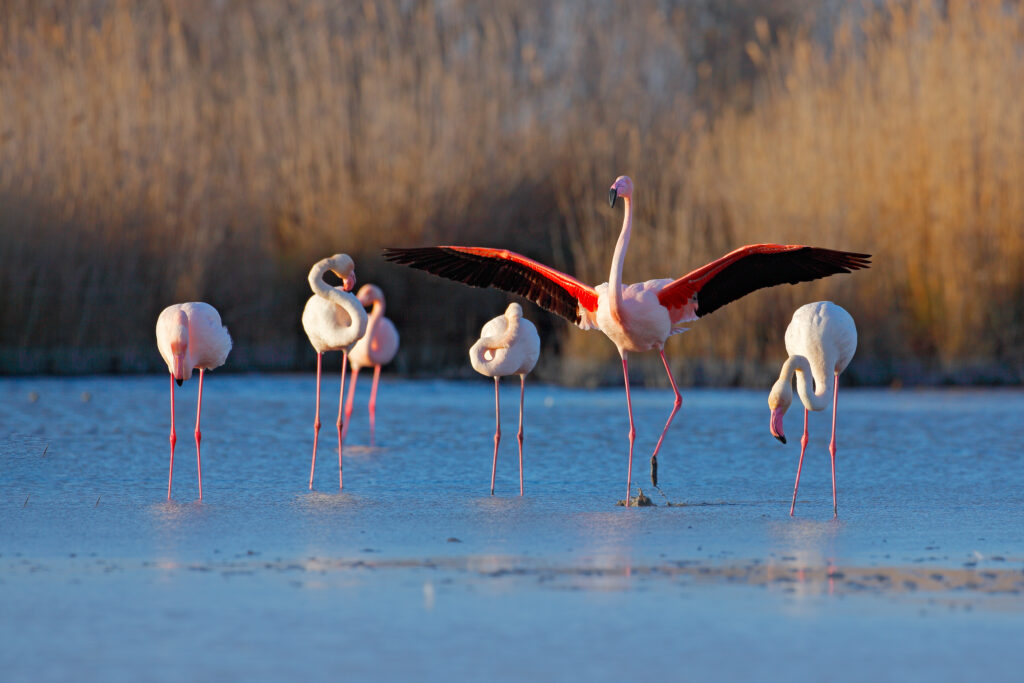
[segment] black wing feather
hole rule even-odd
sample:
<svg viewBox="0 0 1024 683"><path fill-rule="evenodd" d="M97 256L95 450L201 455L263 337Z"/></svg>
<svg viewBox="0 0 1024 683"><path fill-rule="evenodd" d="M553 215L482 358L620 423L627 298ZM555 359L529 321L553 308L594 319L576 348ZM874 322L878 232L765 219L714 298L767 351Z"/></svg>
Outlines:
<svg viewBox="0 0 1024 683"><path fill-rule="evenodd" d="M529 267L515 261L483 256L442 247L422 247L418 248L387 248L384 252L385 259L398 264L407 265L449 279L482 288L494 288L521 296L573 323L580 323L579 301L571 293Z"/></svg>
<svg viewBox="0 0 1024 683"><path fill-rule="evenodd" d="M795 284L809 281L840 273L847 273L870 266L870 255L810 247L775 253L752 254L736 261L723 269L698 291L696 315L702 317L733 301L759 289L781 284Z"/></svg>

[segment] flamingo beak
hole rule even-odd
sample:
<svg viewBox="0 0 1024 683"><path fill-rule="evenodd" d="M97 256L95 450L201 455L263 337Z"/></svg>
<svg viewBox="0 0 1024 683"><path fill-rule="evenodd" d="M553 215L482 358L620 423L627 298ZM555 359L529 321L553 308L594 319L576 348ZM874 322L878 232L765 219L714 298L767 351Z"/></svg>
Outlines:
<svg viewBox="0 0 1024 683"><path fill-rule="evenodd" d="M771 434L782 443L786 445L786 438L783 431L783 413L776 408L771 410L770 425Z"/></svg>
<svg viewBox="0 0 1024 683"><path fill-rule="evenodd" d="M351 292L355 288L356 280L356 276L354 271L347 276L342 276L343 287L344 291Z"/></svg>
<svg viewBox="0 0 1024 683"><path fill-rule="evenodd" d="M609 190L608 195L609 205L614 208L617 197L617 190L613 187Z"/></svg>
<svg viewBox="0 0 1024 683"><path fill-rule="evenodd" d="M176 384L180 387L183 385L183 380L181 379L175 379Z"/></svg>
<svg viewBox="0 0 1024 683"><path fill-rule="evenodd" d="M172 374L178 386L182 386L184 379L185 372L184 371L184 357L180 354L175 354L173 357L173 370Z"/></svg>

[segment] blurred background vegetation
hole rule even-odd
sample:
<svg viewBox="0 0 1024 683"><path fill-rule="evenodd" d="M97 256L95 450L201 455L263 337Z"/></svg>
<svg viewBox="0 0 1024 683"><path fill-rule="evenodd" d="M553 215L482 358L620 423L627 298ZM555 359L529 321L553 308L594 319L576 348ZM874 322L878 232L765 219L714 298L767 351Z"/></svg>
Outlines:
<svg viewBox="0 0 1024 683"><path fill-rule="evenodd" d="M638 215L625 271L626 281L678 276L746 242L802 243L874 254L873 269L816 283L759 291L706 318L669 343L675 369L686 384L763 383L785 355L782 336L794 307L826 297L849 309L860 326L860 347L847 375L858 383L1020 382L1024 371L1024 13L1016 2L874 2L864 5L804 0L596 0L582 4L540 0L367 0L359 3L304 0L4 0L0 6L0 372L133 372L162 370L154 339L155 317L169 303L201 299L218 307L236 342L227 369L311 369L315 359L299 323L311 263L340 250L355 257L359 281L380 283L404 343L395 367L409 374L471 374L465 352L485 320L502 312L506 295L457 285L381 261L381 247L447 243L509 247L596 283L605 281L622 214L606 205L606 189L619 173L634 177ZM527 305L544 338L541 379L582 384L621 381L610 342ZM656 356L637 373L662 382Z"/></svg>

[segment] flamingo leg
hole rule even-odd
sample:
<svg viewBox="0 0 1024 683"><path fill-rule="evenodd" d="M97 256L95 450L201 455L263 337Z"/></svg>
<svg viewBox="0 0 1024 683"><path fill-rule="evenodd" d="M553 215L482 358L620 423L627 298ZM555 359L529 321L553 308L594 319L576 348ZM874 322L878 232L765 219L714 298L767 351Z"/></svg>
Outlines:
<svg viewBox="0 0 1024 683"><path fill-rule="evenodd" d="M339 490L343 489L342 459L344 431L343 406L344 391L346 374L348 363L348 352L344 350L341 375L341 383L339 397L339 404L337 421L338 445L339 481Z"/></svg>
<svg viewBox="0 0 1024 683"><path fill-rule="evenodd" d="M675 395L673 407L657 443L651 458L651 471L652 485L657 486L657 462L656 457L661 447L668 429L674 417L682 405L682 399L664 354L663 348L659 350L661 358Z"/></svg>
<svg viewBox="0 0 1024 683"><path fill-rule="evenodd" d="M170 373L170 395L171 417L171 424L169 440L170 446L170 462L167 497L169 501L171 498L171 493L173 474L174 451L176 443L175 420L174 375Z"/></svg>
<svg viewBox="0 0 1024 683"><path fill-rule="evenodd" d="M316 393L316 412L314 424L314 441L312 459L309 483L309 489L313 490L313 481L315 469L318 435L321 425L319 414L320 412L320 393L321 381L322 359L322 352L317 352L317 370Z"/></svg>
<svg viewBox="0 0 1024 683"><path fill-rule="evenodd" d="M358 367L353 369L348 395L345 405L344 422L342 437L346 437L353 408L355 389L360 368Z"/></svg>
<svg viewBox="0 0 1024 683"><path fill-rule="evenodd" d="M627 486L626 505L628 508L631 489L631 474L633 455L633 449L636 435L631 404L631 398L628 374L627 353L625 351L621 352L627 401L627 407L629 418L630 427L628 435L629 439L629 453L627 475Z"/></svg>
<svg viewBox="0 0 1024 683"><path fill-rule="evenodd" d="M202 435L200 428L200 422L202 399L203 382L205 369L200 369L198 397L197 404L197 412L195 432L194 431L197 453L198 486L199 490L199 500L202 500L202 478L200 448Z"/></svg>
<svg viewBox="0 0 1024 683"><path fill-rule="evenodd" d="M836 455L836 419L838 388L838 374L836 372L833 393L833 402L832 431L829 449L831 457L832 483L834 517L837 517L837 506L836 483L835 465Z"/></svg>
<svg viewBox="0 0 1024 683"><path fill-rule="evenodd" d="M520 375L521 381L521 389L520 406L518 438L519 454L519 472L520 494L522 496L524 492L523 481L523 443L524 439L523 420L524 407L525 385L525 375Z"/></svg>
<svg viewBox="0 0 1024 683"><path fill-rule="evenodd" d="M495 399L496 421L496 431L494 437L494 452L492 460L492 472L490 493L494 496L496 467L496 460L501 433L500 428L500 412L499 389L499 377L495 377Z"/></svg>
<svg viewBox="0 0 1024 683"><path fill-rule="evenodd" d="M794 515L795 504L799 485L799 481L805 452L809 440L808 429L808 418L809 412L806 408L804 411L804 428L803 435L801 439L801 450L798 463L798 467L791 506L790 516Z"/></svg>
<svg viewBox="0 0 1024 683"><path fill-rule="evenodd" d="M375 446L375 416L376 398L381 370L381 364L375 366L374 376L369 403L370 441L371 447Z"/></svg>

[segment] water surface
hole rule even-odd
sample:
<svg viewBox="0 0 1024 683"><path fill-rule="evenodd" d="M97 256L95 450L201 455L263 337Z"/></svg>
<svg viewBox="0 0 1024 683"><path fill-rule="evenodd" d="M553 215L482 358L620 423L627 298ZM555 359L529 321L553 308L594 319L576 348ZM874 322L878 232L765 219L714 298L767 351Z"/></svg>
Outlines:
<svg viewBox="0 0 1024 683"><path fill-rule="evenodd" d="M638 437L633 479L659 505L642 509L616 507L625 494L627 421L622 389L578 390L527 384L524 498L519 498L515 435L519 386L507 381L496 496L488 496L494 419L492 384L382 380L376 448L370 448L363 385L344 452L345 490L339 493L334 421L338 379L325 380L316 490L308 491L314 401L312 376L211 375L205 384L203 421L204 501L197 502L193 430L196 382L178 388L174 498L166 501L169 415L167 378L3 379L0 387L0 666L20 681L77 678L334 678L341 672L392 679L448 676L498 679L647 676L758 679L767 666L793 680L819 680L824 666L838 680L1013 678L1019 673L1024 604L1024 393L1017 391L918 391L840 390L838 457L839 519L832 519L828 413L813 414L796 518L788 517L803 411L793 410L787 419L788 446L769 437L766 392L684 390L684 403L658 460L662 493L651 490L646 462L672 402L668 390L634 390Z"/></svg>

